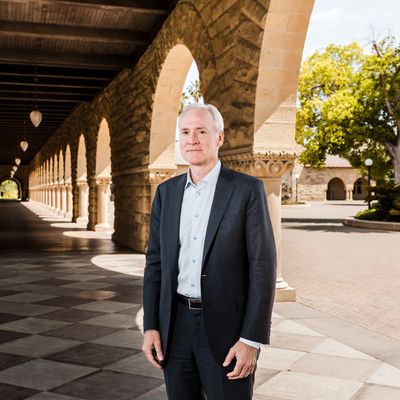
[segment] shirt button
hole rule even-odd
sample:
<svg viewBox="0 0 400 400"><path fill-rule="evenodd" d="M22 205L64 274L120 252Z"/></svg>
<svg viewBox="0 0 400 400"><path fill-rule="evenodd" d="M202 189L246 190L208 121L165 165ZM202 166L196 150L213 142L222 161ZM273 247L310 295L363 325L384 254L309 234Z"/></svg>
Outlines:
<svg viewBox="0 0 400 400"><path fill-rule="evenodd" d="M195 263L197 261L194 259L193 258L192 263Z"/></svg>
<svg viewBox="0 0 400 400"><path fill-rule="evenodd" d="M197 240L197 237L195 235L193 239L196 240Z"/></svg>
<svg viewBox="0 0 400 400"><path fill-rule="evenodd" d="M192 282L191 287L195 287L195 283L194 285Z"/></svg>
<svg viewBox="0 0 400 400"><path fill-rule="evenodd" d="M195 218L198 218L199 216L199 214L195 214Z"/></svg>

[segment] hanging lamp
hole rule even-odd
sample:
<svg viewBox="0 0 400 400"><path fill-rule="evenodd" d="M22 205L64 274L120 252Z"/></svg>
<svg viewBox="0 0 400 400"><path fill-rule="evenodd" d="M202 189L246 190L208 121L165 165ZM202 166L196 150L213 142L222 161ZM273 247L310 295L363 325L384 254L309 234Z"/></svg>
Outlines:
<svg viewBox="0 0 400 400"><path fill-rule="evenodd" d="M14 159L16 165L19 166L21 162L21 159L18 157L16 157L15 160Z"/></svg>
<svg viewBox="0 0 400 400"><path fill-rule="evenodd" d="M38 80L37 73L37 67L35 64L35 89L34 87L35 95L35 107L33 111L31 111L30 115L30 119L32 123L35 127L38 127L40 124L42 120L42 113L38 110L37 103L37 84Z"/></svg>
<svg viewBox="0 0 400 400"><path fill-rule="evenodd" d="M26 140L22 140L20 143L20 147L24 153L27 150L28 146L28 142Z"/></svg>
<svg viewBox="0 0 400 400"><path fill-rule="evenodd" d="M18 168L15 164L12 168L14 172L16 172Z"/></svg>

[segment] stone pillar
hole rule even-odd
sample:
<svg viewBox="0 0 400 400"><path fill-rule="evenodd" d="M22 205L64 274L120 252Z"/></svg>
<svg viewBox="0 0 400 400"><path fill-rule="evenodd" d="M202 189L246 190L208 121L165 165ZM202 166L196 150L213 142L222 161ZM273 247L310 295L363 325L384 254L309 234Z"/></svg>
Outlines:
<svg viewBox="0 0 400 400"><path fill-rule="evenodd" d="M352 201L353 199L353 185L350 185L346 187L346 200L348 201Z"/></svg>
<svg viewBox="0 0 400 400"><path fill-rule="evenodd" d="M67 182L65 186L66 192L66 212L65 217L68 218L72 218L73 200L72 187L71 183Z"/></svg>
<svg viewBox="0 0 400 400"><path fill-rule="evenodd" d="M66 188L64 184L62 184L61 186L60 184L61 195L60 212L64 217L67 211L67 206L66 202L67 202L66 192Z"/></svg>
<svg viewBox="0 0 400 400"><path fill-rule="evenodd" d="M88 221L88 186L86 181L78 181L79 193L79 213L78 217L76 221L78 223L87 223Z"/></svg>
<svg viewBox="0 0 400 400"><path fill-rule="evenodd" d="M268 205L271 221L273 228L277 254L277 264L276 301L296 301L296 293L295 289L291 288L282 276L281 257L281 179L284 174L292 169L294 165L294 161L297 155L295 152L280 152L268 151L264 153L258 153L228 154L225 152L221 157L227 166L235 170L249 174L257 177L263 182L267 197Z"/></svg>
<svg viewBox="0 0 400 400"><path fill-rule="evenodd" d="M52 211L56 211L56 189L54 185L51 188L51 207Z"/></svg>
<svg viewBox="0 0 400 400"><path fill-rule="evenodd" d="M99 231L101 232L108 231L112 230L112 229L109 223L108 213L109 205L111 177L106 177L108 178L103 178L96 180L97 188L97 223L95 226L95 231Z"/></svg>
<svg viewBox="0 0 400 400"><path fill-rule="evenodd" d="M59 184L56 184L55 187L55 195L56 199L55 206L55 210L58 214L61 210L61 188Z"/></svg>

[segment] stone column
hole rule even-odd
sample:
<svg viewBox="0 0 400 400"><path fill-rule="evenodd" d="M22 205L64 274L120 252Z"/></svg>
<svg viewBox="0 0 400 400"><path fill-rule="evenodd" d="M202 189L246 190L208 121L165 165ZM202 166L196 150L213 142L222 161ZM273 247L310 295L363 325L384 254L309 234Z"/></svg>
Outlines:
<svg viewBox="0 0 400 400"><path fill-rule="evenodd" d="M86 181L78 181L79 193L79 213L78 217L76 221L78 223L87 223L88 221L88 186Z"/></svg>
<svg viewBox="0 0 400 400"><path fill-rule="evenodd" d="M227 166L235 170L249 174L257 177L263 182L267 197L268 205L271 221L273 228L277 254L277 264L276 301L296 301L296 293L295 289L291 288L282 276L281 257L281 177L292 169L294 165L294 161L297 155L295 152L280 152L268 151L264 153L256 153L228 154L225 152L221 157Z"/></svg>
<svg viewBox="0 0 400 400"><path fill-rule="evenodd" d="M61 184L60 186L61 194L60 211L60 212L64 217L67 211L67 206L66 201L67 203L66 192L66 188L64 184Z"/></svg>
<svg viewBox="0 0 400 400"><path fill-rule="evenodd" d="M56 196L55 211L58 213L60 213L61 209L61 188L59 184L56 184L55 187L55 198Z"/></svg>
<svg viewBox="0 0 400 400"><path fill-rule="evenodd" d="M110 191L111 177L106 177L108 178L103 178L96 180L97 188L97 223L95 226L95 231L99 231L101 232L108 231L112 230L112 229L109 223L108 212L109 205Z"/></svg>
<svg viewBox="0 0 400 400"><path fill-rule="evenodd" d="M346 188L346 200L348 201L352 201L353 199L353 185L348 185Z"/></svg>
<svg viewBox="0 0 400 400"><path fill-rule="evenodd" d="M66 212L65 217L68 218L72 218L73 200L72 190L72 186L70 182L67 182L65 186L66 192Z"/></svg>
<svg viewBox="0 0 400 400"><path fill-rule="evenodd" d="M56 189L54 185L52 185L51 190L51 209L52 211L56 211Z"/></svg>

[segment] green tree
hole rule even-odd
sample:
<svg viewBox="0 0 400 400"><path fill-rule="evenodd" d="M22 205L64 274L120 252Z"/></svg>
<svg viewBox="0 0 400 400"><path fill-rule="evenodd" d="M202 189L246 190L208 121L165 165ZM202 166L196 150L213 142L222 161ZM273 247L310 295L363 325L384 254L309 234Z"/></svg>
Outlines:
<svg viewBox="0 0 400 400"><path fill-rule="evenodd" d="M372 43L372 53L365 53L358 44L354 43L344 46L329 45L324 51L315 53L304 62L300 75L299 86L299 97L300 107L297 114L296 140L306 148L301 157L301 162L316 167L322 167L327 154L338 155L348 160L354 167L365 170L364 161L368 158L373 159L373 178L378 179L393 175L396 183L400 182L400 50L395 46L393 38L388 37L381 41Z"/></svg>
<svg viewBox="0 0 400 400"><path fill-rule="evenodd" d="M194 80L196 81L192 81L185 91L182 94L179 113L181 113L185 106L191 103L196 103L200 102L203 98L202 92L201 89L201 84L200 80Z"/></svg>

